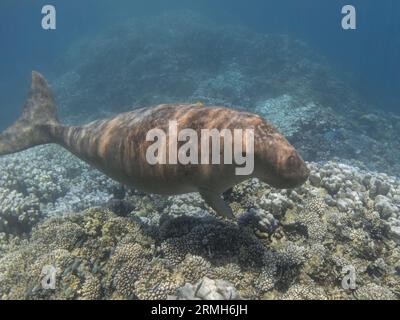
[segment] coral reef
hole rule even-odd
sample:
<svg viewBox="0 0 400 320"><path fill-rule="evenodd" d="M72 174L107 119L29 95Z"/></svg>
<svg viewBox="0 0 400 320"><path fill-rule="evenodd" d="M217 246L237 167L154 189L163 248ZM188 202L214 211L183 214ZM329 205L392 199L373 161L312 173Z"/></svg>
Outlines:
<svg viewBox="0 0 400 320"><path fill-rule="evenodd" d="M0 187L0 232L15 233L25 233L30 231L32 226L38 222L41 218L40 204L38 198L33 195L25 196L15 190L11 190Z"/></svg>
<svg viewBox="0 0 400 320"><path fill-rule="evenodd" d="M89 207L103 205L113 198L118 184L82 162L74 156L57 146L40 146L16 155L12 155L0 158L0 217L0 232L26 233L30 231L35 224L43 218L49 216L57 216L70 212L80 211Z"/></svg>
<svg viewBox="0 0 400 320"><path fill-rule="evenodd" d="M229 196L239 223L228 222L215 217L196 195L169 197L162 200L157 196L142 196L126 192L123 201L129 203L130 212L120 216L110 210L97 208L50 218L35 224L30 235L18 234L5 230L0 238L0 299L7 299L272 299L400 299L400 246L396 232L399 225L400 180L383 174L373 173L336 162L310 163L312 180L294 190L275 190L254 179L236 186ZM47 265L57 269L55 290L42 288L43 270ZM341 286L349 266L355 269L355 289L347 289Z"/></svg>
<svg viewBox="0 0 400 320"><path fill-rule="evenodd" d="M194 285L186 284L182 287L177 290L177 296L173 296L169 297L170 299L185 300L235 300L240 299L233 285L226 281L222 280L213 280L206 277Z"/></svg>

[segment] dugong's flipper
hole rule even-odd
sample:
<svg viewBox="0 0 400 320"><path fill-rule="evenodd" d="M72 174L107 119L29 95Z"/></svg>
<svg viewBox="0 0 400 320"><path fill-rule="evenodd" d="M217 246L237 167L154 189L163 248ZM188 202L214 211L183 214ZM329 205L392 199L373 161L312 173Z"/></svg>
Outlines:
<svg viewBox="0 0 400 320"><path fill-rule="evenodd" d="M221 195L217 193L210 190L201 189L200 194L204 200L211 208L215 210L217 214L223 217L230 219L235 219L232 210L221 197Z"/></svg>

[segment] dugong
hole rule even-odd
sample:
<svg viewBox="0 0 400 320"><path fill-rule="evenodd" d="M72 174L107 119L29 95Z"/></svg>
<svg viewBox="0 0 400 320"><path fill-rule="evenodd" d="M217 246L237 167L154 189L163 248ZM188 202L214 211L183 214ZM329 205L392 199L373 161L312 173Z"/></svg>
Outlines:
<svg viewBox="0 0 400 320"><path fill-rule="evenodd" d="M81 159L113 179L125 185L145 192L170 195L199 192L206 203L220 216L230 218L234 217L231 209L222 198L222 193L244 180L255 177L276 188L293 188L301 185L307 180L309 173L307 166L293 146L268 122L258 115L229 108L216 106L206 107L200 104L166 104L135 110L117 115L109 119L95 121L83 126L64 126L58 121L57 110L52 93L44 77L35 70L32 74L32 85L21 117L10 127L0 134L0 156L18 152L39 145L54 143L63 147ZM242 153L250 152L254 160L254 170L248 175L237 175L235 169L240 166L234 161L230 163L191 163L187 164L177 163L150 163L146 156L148 148L155 142L148 141L147 135L150 130L157 128L166 131L168 139L158 142L166 144L172 139L168 134L168 129L170 121L176 121L178 129L193 129L200 137L202 129L233 130L237 129L254 130L254 149L244 147ZM224 157L224 141L221 137L220 146L221 158ZM249 141L243 141L243 146Z"/></svg>

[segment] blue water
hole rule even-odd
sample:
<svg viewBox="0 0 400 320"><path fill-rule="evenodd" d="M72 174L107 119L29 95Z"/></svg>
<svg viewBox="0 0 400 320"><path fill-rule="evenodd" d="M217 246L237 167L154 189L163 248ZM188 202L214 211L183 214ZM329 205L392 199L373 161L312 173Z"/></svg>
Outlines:
<svg viewBox="0 0 400 320"><path fill-rule="evenodd" d="M68 47L82 36L88 36L100 33L109 26L128 18L154 16L164 12L188 10L201 14L212 20L235 25L242 25L263 33L283 33L305 41L317 52L326 57L338 72L351 78L355 89L381 109L399 112L400 84L400 2L396 0L339 0L335 1L307 0L254 0L250 1L224 0L149 0L145 1L127 0L112 1L106 0L83 0L79 1L51 0L2 0L0 4L0 104L1 108L0 127L3 127L18 116L20 108L24 101L31 71L35 69L57 77L57 63ZM41 27L41 7L46 4L53 4L57 10L57 31L44 31ZM357 30L345 31L341 28L341 7L346 4L353 4L357 10Z"/></svg>

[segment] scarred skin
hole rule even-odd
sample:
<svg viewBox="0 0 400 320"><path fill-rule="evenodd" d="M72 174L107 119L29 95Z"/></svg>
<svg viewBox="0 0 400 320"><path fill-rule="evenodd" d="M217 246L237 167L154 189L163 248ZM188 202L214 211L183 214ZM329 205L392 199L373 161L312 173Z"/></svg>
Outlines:
<svg viewBox="0 0 400 320"><path fill-rule="evenodd" d="M110 119L96 121L80 127L67 127L59 124L55 115L51 116L45 121L41 121L35 116L46 111L54 113L55 107L45 80L40 74L34 73L31 93L42 99L31 107L33 115L32 119L38 123L30 129L33 136L38 135L31 144L15 138L15 132L23 130L25 125L21 120L0 136L0 154L15 152L38 144L49 143L58 143L84 161L95 167L113 179L126 185L146 192L171 195L192 192L200 192L204 199L220 215L232 217L231 209L219 198L222 193L236 184L252 177L256 177L274 187L281 188L294 188L304 183L308 177L309 171L306 165L294 148L272 125L258 115L217 106L206 107L198 104L168 104L136 110L118 115ZM154 142L146 141L148 131L155 128L161 129L168 133L169 121L178 121L178 130L189 128L195 130L201 137L201 129L216 129L220 131L224 129L254 129L254 170L251 176L235 175L236 164L228 165L223 163L223 139L221 139L221 164L217 165L149 164L146 158L146 150ZM8 140L16 144L21 143L19 147L6 146ZM49 106L42 108L45 101ZM199 155L201 146L199 142Z"/></svg>

